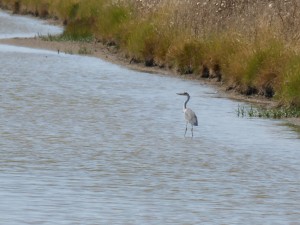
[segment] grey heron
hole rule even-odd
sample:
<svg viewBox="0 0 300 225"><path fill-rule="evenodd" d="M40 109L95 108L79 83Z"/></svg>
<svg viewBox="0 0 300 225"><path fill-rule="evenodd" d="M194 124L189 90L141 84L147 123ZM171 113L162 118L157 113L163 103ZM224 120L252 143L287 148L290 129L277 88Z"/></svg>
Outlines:
<svg viewBox="0 0 300 225"><path fill-rule="evenodd" d="M191 124L191 130L192 136L193 138L193 126L198 126L198 123L196 114L191 109L186 107L188 102L190 99L190 95L186 92L182 93L177 93L178 95L182 95L187 96L187 100L184 102L183 109L184 114L186 122L186 127L184 136L186 136L188 122L189 123Z"/></svg>

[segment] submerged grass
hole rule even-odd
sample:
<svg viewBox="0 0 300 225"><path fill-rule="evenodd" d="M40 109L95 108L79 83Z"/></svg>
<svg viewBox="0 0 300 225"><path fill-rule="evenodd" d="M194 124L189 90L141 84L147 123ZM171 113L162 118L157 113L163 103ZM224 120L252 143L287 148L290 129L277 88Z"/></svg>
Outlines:
<svg viewBox="0 0 300 225"><path fill-rule="evenodd" d="M55 41L59 42L70 41L84 42L89 43L95 40L94 39L92 36L82 37L75 36L64 33L65 34L59 35L50 35L52 34L44 35L38 35L38 37L45 41Z"/></svg>
<svg viewBox="0 0 300 225"><path fill-rule="evenodd" d="M98 41L115 46L126 54L131 61L144 62L146 66L158 66L171 68L182 74L194 74L202 77L216 78L243 94L248 95L258 94L270 98L274 98L286 109L294 108L299 110L300 104L300 37L299 31L300 21L300 4L298 0L275 1L266 2L258 0L248 1L226 0L222 1L214 0L192 0L188 1L170 0L74 0L0 0L0 7L12 9L15 13L30 13L37 16L57 18L63 22L65 26L64 34L60 36L48 36L43 38L50 41L60 41L71 40L87 42ZM267 113L277 116L274 112ZM294 113L285 113L290 116Z"/></svg>
<svg viewBox="0 0 300 225"><path fill-rule="evenodd" d="M266 118L278 119L285 118L292 118L290 117L299 118L300 116L300 109L295 107L291 107L287 108L288 107L283 107L268 109L260 107L246 106L242 105L238 105L238 107L236 111L238 117L248 117L253 118L251 117Z"/></svg>

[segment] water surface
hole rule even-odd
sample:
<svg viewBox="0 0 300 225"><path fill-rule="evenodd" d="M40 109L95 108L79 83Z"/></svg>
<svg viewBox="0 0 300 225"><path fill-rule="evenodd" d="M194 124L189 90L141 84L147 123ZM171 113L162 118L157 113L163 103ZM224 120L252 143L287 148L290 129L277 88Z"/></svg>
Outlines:
<svg viewBox="0 0 300 225"><path fill-rule="evenodd" d="M240 103L223 98L213 89L198 82L154 74L136 72L95 58L78 56L28 48L0 45L0 80L1 96L0 119L0 222L7 225L24 224L300 224L300 147L299 134L279 120L271 120L238 118L235 111ZM190 129L184 139L185 124L181 107L185 98L174 93L188 90L192 98L188 105L197 113L199 124L194 130L194 139L190 138ZM19 26L20 18L0 13L0 17L8 17L10 22ZM10 26L1 29L2 36L11 33ZM20 31L20 36L27 35L27 31ZM41 22L29 20L34 23L44 26Z"/></svg>
<svg viewBox="0 0 300 225"><path fill-rule="evenodd" d="M12 15L0 10L0 39L8 38L23 37L32 37L40 35L57 34L61 33L62 32L62 28L60 27L47 24L46 20L44 21L33 19L30 17L26 16Z"/></svg>

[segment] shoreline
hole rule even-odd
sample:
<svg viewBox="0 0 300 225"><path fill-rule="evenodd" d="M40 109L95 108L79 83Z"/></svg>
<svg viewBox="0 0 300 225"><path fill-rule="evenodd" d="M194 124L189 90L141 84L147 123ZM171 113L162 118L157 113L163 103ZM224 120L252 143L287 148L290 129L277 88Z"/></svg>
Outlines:
<svg viewBox="0 0 300 225"><path fill-rule="evenodd" d="M165 75L173 75L172 71L161 69L157 67L147 67L140 63L130 63L130 59L127 59L121 52L117 51L114 47L110 47L99 42L90 42L68 41L52 41L44 40L40 37L20 38L15 38L0 39L0 44L10 45L14 46L27 47L37 49L44 49L52 51L59 52L59 54L71 54L78 55L95 57L112 63L127 67L127 68L143 72L154 73L159 73Z"/></svg>
<svg viewBox="0 0 300 225"><path fill-rule="evenodd" d="M148 67L143 64L145 63L130 63L130 59L124 55L125 54L118 50L113 46L107 46L100 42L89 42L67 41L52 41L44 40L40 37L33 37L29 38L16 38L0 39L0 44L40 49L44 49L58 52L58 54L72 54L95 57L130 69L142 72L153 73L170 76L199 81L202 84L209 85L218 91L222 97L251 104L258 106L262 106L266 108L271 108L276 106L277 102L271 99L267 99L261 96L245 96L240 94L233 90L228 91L227 86L213 79L202 78L194 75L180 75L174 70L163 68L159 68L158 66ZM300 118L284 118L280 119L293 126L300 126Z"/></svg>
<svg viewBox="0 0 300 225"><path fill-rule="evenodd" d="M109 46L105 45L100 42L94 43L88 42L66 41L51 41L43 40L39 37L31 37L29 38L16 38L0 39L0 44L32 48L37 49L44 49L56 52L60 54L71 54L94 57L106 61L122 66L132 70L149 73L154 73L176 77L185 79L198 81L203 84L208 85L213 87L219 91L223 96L231 99L243 101L259 105L265 105L269 107L275 106L276 102L273 100L264 98L263 96L247 96L240 94L233 90L226 90L227 86L221 82L218 82L214 79L202 78L198 76L193 74L189 74L185 75L180 74L174 70L163 68L156 66L149 67L144 65L144 63L135 63L137 62L130 63L130 58L126 57L121 51L116 50L113 46ZM84 51L84 54L79 52Z"/></svg>

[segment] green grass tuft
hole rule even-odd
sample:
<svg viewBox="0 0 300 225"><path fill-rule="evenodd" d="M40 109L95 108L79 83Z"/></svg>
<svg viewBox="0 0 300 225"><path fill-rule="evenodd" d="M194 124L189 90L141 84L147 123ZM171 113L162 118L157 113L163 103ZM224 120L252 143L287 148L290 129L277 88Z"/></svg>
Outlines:
<svg viewBox="0 0 300 225"><path fill-rule="evenodd" d="M299 107L300 105L300 56L296 56L292 57L287 64L282 78L280 98L283 103L288 106Z"/></svg>

